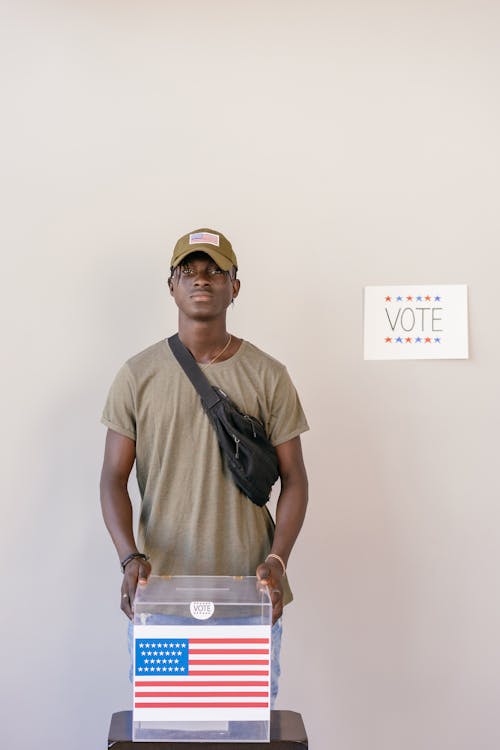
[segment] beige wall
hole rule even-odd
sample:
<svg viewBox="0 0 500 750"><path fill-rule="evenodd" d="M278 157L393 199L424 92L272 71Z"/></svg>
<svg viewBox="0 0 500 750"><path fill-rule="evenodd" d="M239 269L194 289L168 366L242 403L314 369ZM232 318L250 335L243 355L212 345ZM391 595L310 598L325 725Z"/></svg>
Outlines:
<svg viewBox="0 0 500 750"><path fill-rule="evenodd" d="M122 1L26 2L2 3L2 198L3 414L3 630L8 640L2 666L3 745L13 750L45 746L54 749L104 747L110 712L130 705L124 621L118 610L120 574L97 507L97 487L104 431L97 422L110 379L124 359L175 329L176 314L164 284L172 242L183 232L205 223L223 229L233 241L241 263L242 292L230 316L231 328L286 362L300 392L313 430L303 440L311 481L310 515L289 567L297 601L287 611L280 707L302 711L314 750L495 750L499 747L498 462L498 343L499 5L493 2L341 1ZM470 361L363 362L361 326L363 284L404 283L469 283L471 354Z"/></svg>

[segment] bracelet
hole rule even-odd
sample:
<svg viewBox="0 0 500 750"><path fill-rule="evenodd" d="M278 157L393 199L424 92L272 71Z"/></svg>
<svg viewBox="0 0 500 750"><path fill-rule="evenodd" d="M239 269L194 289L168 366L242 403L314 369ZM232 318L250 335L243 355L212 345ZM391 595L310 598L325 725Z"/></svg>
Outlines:
<svg viewBox="0 0 500 750"><path fill-rule="evenodd" d="M275 559L279 561L282 567L282 573L284 577L286 574L286 567L284 562L282 558L278 555L274 553L269 553L265 561L267 562L268 559L271 558Z"/></svg>
<svg viewBox="0 0 500 750"><path fill-rule="evenodd" d="M120 563L122 573L124 573L126 567L128 563L134 559L141 559L145 561L149 560L148 556L143 553L135 552L125 557Z"/></svg>

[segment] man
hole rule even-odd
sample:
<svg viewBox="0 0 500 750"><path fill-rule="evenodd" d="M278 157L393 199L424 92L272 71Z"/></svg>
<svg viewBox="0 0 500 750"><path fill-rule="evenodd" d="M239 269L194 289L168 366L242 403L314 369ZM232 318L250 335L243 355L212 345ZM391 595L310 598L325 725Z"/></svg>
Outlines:
<svg viewBox="0 0 500 750"><path fill-rule="evenodd" d="M255 575L269 587L273 608L274 657L279 651L280 619L284 605L293 598L285 575L288 558L303 522L307 501L307 481L299 435L308 428L298 397L284 366L246 341L226 332L226 310L240 292L236 257L228 239L212 229L199 229L180 238L174 248L168 285L179 311L179 336L212 384L219 386L243 412L261 420L277 453L281 489L277 506L275 526L266 507L258 507L242 494L224 467L215 432L201 406L200 398L164 339L129 360L117 374L104 409L102 421L108 428L101 480L101 500L104 519L118 553L124 573L121 591L121 609L132 620L136 585L145 584L150 573L161 575ZM127 484L134 462L142 501L137 544L133 533L132 510ZM275 657L271 692L274 699L277 692L278 661Z"/></svg>

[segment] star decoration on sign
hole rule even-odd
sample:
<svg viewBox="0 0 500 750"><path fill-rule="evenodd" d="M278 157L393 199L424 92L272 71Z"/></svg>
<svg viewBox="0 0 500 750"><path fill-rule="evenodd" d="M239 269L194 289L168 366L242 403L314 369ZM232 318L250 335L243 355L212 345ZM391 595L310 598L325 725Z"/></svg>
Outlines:
<svg viewBox="0 0 500 750"><path fill-rule="evenodd" d="M401 302L405 301L410 302L420 302L424 301L428 302L432 302L433 300L432 296L428 294L426 295L419 294L417 295L407 295L404 300L403 295L398 295L394 298L390 295L385 295L385 302L392 302L393 300L397 302ZM442 296L440 295L434 295L434 302L442 302Z"/></svg>
<svg viewBox="0 0 500 750"><path fill-rule="evenodd" d="M385 337L384 340L385 343L395 343L418 344L423 343L423 342L431 344L442 344L442 337L434 337L433 339L430 337L423 337L418 336L413 339L410 337L404 337L404 342L402 337ZM176 652L180 655L181 655L181 652Z"/></svg>

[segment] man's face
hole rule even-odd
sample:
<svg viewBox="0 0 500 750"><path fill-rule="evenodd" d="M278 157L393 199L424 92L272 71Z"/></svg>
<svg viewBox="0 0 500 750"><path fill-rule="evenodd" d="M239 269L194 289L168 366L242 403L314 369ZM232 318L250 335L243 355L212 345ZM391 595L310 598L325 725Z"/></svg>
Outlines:
<svg viewBox="0 0 500 750"><path fill-rule="evenodd" d="M181 312L189 318L196 320L209 320L223 315L231 302L239 293L240 282L235 277L235 268L227 272L222 270L207 254L200 252L195 252L186 257L174 271L169 281L170 292Z"/></svg>

